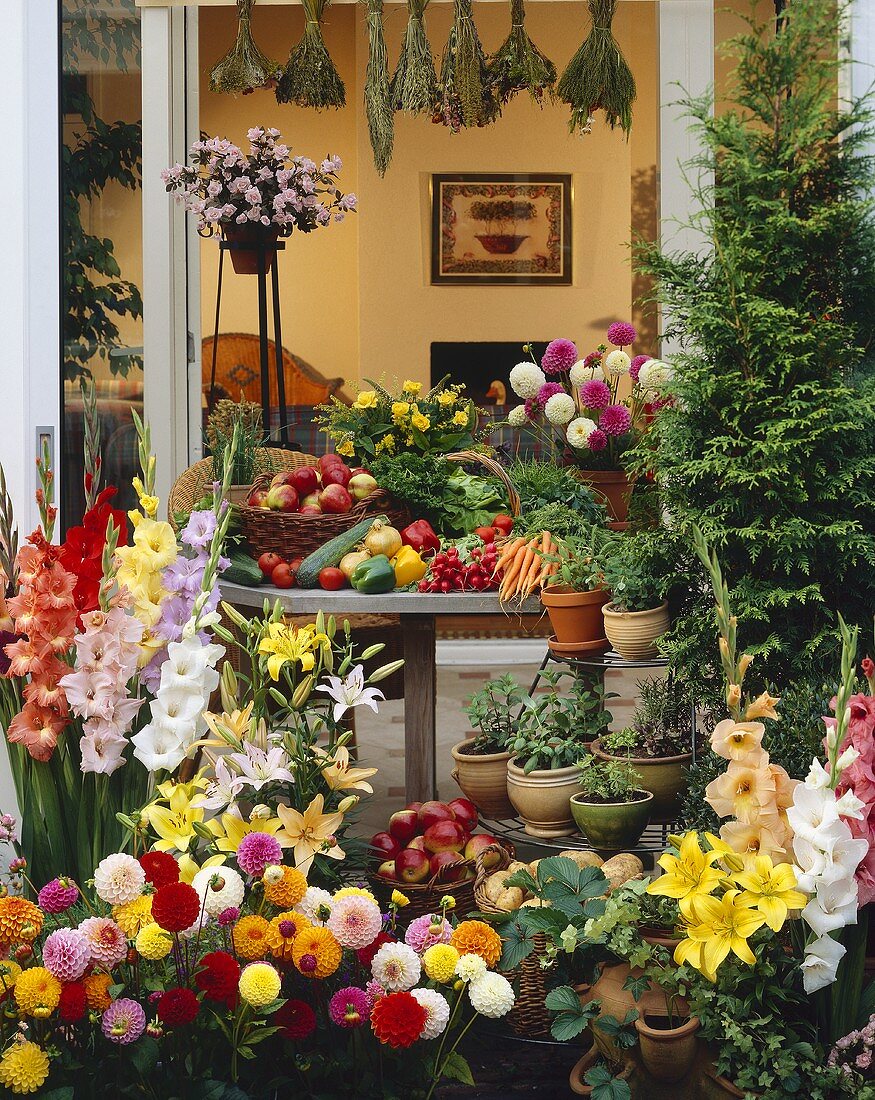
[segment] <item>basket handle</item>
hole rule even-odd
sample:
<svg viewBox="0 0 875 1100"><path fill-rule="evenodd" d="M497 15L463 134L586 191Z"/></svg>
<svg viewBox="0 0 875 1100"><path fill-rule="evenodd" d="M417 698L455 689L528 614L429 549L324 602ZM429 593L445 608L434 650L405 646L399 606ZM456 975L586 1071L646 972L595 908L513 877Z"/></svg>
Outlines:
<svg viewBox="0 0 875 1100"><path fill-rule="evenodd" d="M520 497L510 480L504 468L497 462L489 456L472 450L466 450L442 456L448 461L457 464L476 463L482 465L487 472L501 481L507 493L512 517L519 517L521 509Z"/></svg>
<svg viewBox="0 0 875 1100"><path fill-rule="evenodd" d="M476 872L474 886L475 892L480 889L488 876L498 871L507 869L511 861L510 853L502 844L492 844L483 848L475 857ZM485 863L486 857L493 854L498 854L499 862L497 866L486 868Z"/></svg>

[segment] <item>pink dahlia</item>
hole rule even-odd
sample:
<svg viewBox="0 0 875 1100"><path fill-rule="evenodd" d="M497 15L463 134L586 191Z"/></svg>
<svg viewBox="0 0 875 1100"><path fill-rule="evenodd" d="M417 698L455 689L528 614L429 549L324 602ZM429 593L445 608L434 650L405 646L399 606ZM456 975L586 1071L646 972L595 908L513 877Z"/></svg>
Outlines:
<svg viewBox="0 0 875 1100"><path fill-rule="evenodd" d="M362 1026L369 1019L371 1010L371 1002L366 992L358 987L347 987L336 992L329 1002L328 1011L333 1022L338 1026L344 1028L354 1028Z"/></svg>
<svg viewBox="0 0 875 1100"><path fill-rule="evenodd" d="M546 382L539 390L536 398L541 407L545 406L550 397L560 393L564 393L565 389L560 383L552 382Z"/></svg>
<svg viewBox="0 0 875 1100"><path fill-rule="evenodd" d="M239 908L231 906L220 912L217 918L217 923L222 927L226 927L235 923L241 914Z"/></svg>
<svg viewBox="0 0 875 1100"><path fill-rule="evenodd" d="M578 359L578 351L576 346L572 341L565 339L557 339L548 344L541 361L541 367L546 374L553 375L569 371Z"/></svg>
<svg viewBox="0 0 875 1100"><path fill-rule="evenodd" d="M45 912L51 914L59 914L71 908L77 901L79 897L79 890L77 886L70 878L61 877L53 880L47 884L39 891L38 900L39 907Z"/></svg>
<svg viewBox="0 0 875 1100"><path fill-rule="evenodd" d="M378 999L387 995L386 989L375 979L370 979L366 984L365 989L365 993L368 999L369 1006L372 1007Z"/></svg>
<svg viewBox="0 0 875 1100"><path fill-rule="evenodd" d="M611 325L607 332L607 338L609 342L619 347L626 347L632 344L636 338L637 334L636 329L630 323L624 322L616 322Z"/></svg>
<svg viewBox="0 0 875 1100"><path fill-rule="evenodd" d="M603 381L599 379L591 379L583 384L580 389L581 400L584 406L589 409L606 409L611 401L611 392L609 386Z"/></svg>
<svg viewBox="0 0 875 1100"><path fill-rule="evenodd" d="M644 363L648 361L652 358L651 356L642 354L634 357L631 361L629 372L629 376L633 382L637 382L639 378L639 372Z"/></svg>
<svg viewBox="0 0 875 1100"><path fill-rule="evenodd" d="M622 405L611 405L603 410L599 419L599 429L607 435L620 436L629 431L631 424L631 415L629 409Z"/></svg>
<svg viewBox="0 0 875 1100"><path fill-rule="evenodd" d="M590 451L597 452L603 451L607 445L607 437L604 431L597 429L590 433L586 441L588 447Z"/></svg>
<svg viewBox="0 0 875 1100"><path fill-rule="evenodd" d="M244 872L254 877L260 878L267 866L282 863L282 849L277 839L267 833L257 832L251 832L244 837L240 843L237 853L237 863Z"/></svg>
<svg viewBox="0 0 875 1100"><path fill-rule="evenodd" d="M65 983L74 982L82 977L91 960L92 952L89 941L83 933L77 929L61 928L50 933L43 946L43 963L54 977Z"/></svg>
<svg viewBox="0 0 875 1100"><path fill-rule="evenodd" d="M122 998L112 1003L104 1012L101 1025L103 1033L110 1041L117 1044L126 1045L135 1041L142 1035L146 1027L146 1014L139 1003L129 998Z"/></svg>
<svg viewBox="0 0 875 1100"><path fill-rule="evenodd" d="M437 916L427 914L412 920L405 934L404 941L420 955L431 946L440 943L449 943L452 936L452 928L448 921Z"/></svg>
<svg viewBox="0 0 875 1100"><path fill-rule="evenodd" d="M124 933L117 923L109 918L101 917L89 917L80 923L79 930L87 939L91 954L91 961L109 969L121 962L127 956L127 943Z"/></svg>
<svg viewBox="0 0 875 1100"><path fill-rule="evenodd" d="M524 403L525 416L529 420L534 420L543 412L543 405L537 396L535 397L527 398Z"/></svg>
<svg viewBox="0 0 875 1100"><path fill-rule="evenodd" d="M382 917L379 906L372 899L359 895L346 895L333 903L327 926L342 947L358 950L369 946L376 938L382 929Z"/></svg>
<svg viewBox="0 0 875 1100"><path fill-rule="evenodd" d="M583 364L585 368L590 368L601 362L603 356L601 351L595 351L588 354L584 359Z"/></svg>

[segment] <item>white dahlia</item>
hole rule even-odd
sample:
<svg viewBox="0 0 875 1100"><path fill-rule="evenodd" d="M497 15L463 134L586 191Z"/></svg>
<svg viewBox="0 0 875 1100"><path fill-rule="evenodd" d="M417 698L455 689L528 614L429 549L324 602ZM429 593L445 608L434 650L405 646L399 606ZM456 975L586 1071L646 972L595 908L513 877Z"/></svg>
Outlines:
<svg viewBox="0 0 875 1100"><path fill-rule="evenodd" d="M512 390L518 396L524 399L536 396L540 389L546 383L546 377L543 371L536 364L529 362L521 362L511 369L509 379Z"/></svg>
<svg viewBox="0 0 875 1100"><path fill-rule="evenodd" d="M465 982L473 982L478 980L484 976L487 972L487 966L484 960L479 956L472 953L466 953L461 956L456 966L455 973L458 978Z"/></svg>
<svg viewBox="0 0 875 1100"><path fill-rule="evenodd" d="M348 895L334 901L331 914L327 923L328 927L342 947L353 949L360 949L369 946L376 938L382 928L382 917L378 904L370 898L359 895Z"/></svg>
<svg viewBox="0 0 875 1100"><path fill-rule="evenodd" d="M643 389L657 391L673 378L673 370L671 366L663 361L652 359L642 365L639 372L639 383Z"/></svg>
<svg viewBox="0 0 875 1100"><path fill-rule="evenodd" d="M411 994L426 1011L426 1020L420 1038L427 1040L436 1038L444 1032L448 1024L450 1013L449 1004L442 994L437 991L427 988L411 989Z"/></svg>
<svg viewBox="0 0 875 1100"><path fill-rule="evenodd" d="M196 873L191 884L198 894L205 912L211 917L216 918L227 908L239 908L243 902L245 891L243 879L234 869L224 866L204 867Z"/></svg>
<svg viewBox="0 0 875 1100"><path fill-rule="evenodd" d="M585 360L581 359L572 366L569 376L571 384L577 387L581 386L585 382L591 380L601 371L601 365L599 360L587 365Z"/></svg>
<svg viewBox="0 0 875 1100"><path fill-rule="evenodd" d="M475 1011L484 1016L495 1019L502 1017L508 1013L514 1005L515 997L512 986L508 980L498 973L489 972L468 985L468 993L471 1004Z"/></svg>
<svg viewBox="0 0 875 1100"><path fill-rule="evenodd" d="M570 446L579 449L585 447L591 433L596 430L597 426L595 422L591 419L586 417L577 417L568 424L566 430L566 438Z"/></svg>
<svg viewBox="0 0 875 1100"><path fill-rule="evenodd" d="M603 362L603 369L605 374L616 376L623 375L628 373L631 365L631 359L627 353L619 349L611 352L606 355Z"/></svg>
<svg viewBox="0 0 875 1100"><path fill-rule="evenodd" d="M507 416L507 421L510 426L515 427L520 427L526 424L527 420L526 410L524 404L520 404L511 409Z"/></svg>
<svg viewBox="0 0 875 1100"><path fill-rule="evenodd" d="M566 393L556 393L547 400L544 410L547 420L552 424L558 426L564 426L574 417L576 410L574 399Z"/></svg>
<svg viewBox="0 0 875 1100"><path fill-rule="evenodd" d="M421 974L421 962L415 951L404 943L393 942L384 944L379 948L372 961L372 977L385 989L389 992L409 990L417 983Z"/></svg>
<svg viewBox="0 0 875 1100"><path fill-rule="evenodd" d="M309 886L306 891L300 903L293 907L294 911L301 913L313 924L324 924L330 914L333 900L329 892L319 887Z"/></svg>
<svg viewBox="0 0 875 1100"><path fill-rule="evenodd" d="M94 872L95 889L101 900L110 905L124 905L135 900L141 896L145 883L145 873L139 862L129 855L122 853L114 853L101 861Z"/></svg>

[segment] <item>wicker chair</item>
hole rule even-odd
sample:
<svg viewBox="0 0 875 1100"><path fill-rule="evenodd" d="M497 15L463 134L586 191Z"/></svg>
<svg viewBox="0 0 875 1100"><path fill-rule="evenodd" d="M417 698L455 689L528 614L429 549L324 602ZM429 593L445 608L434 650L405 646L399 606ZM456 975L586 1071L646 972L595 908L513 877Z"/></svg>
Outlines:
<svg viewBox="0 0 875 1100"><path fill-rule="evenodd" d="M256 334L236 333L219 333L215 383L217 391L228 395L233 400L241 399L261 403L260 349L259 338ZM333 395L348 403L347 398L340 391L344 380L340 378L327 379L298 356L293 356L285 347L282 348L286 406L312 406L325 402ZM202 366L204 391L209 402L214 337L203 338L202 347ZM273 407L278 404L277 379L271 366L270 377L270 402ZM271 347L271 364L273 352Z"/></svg>

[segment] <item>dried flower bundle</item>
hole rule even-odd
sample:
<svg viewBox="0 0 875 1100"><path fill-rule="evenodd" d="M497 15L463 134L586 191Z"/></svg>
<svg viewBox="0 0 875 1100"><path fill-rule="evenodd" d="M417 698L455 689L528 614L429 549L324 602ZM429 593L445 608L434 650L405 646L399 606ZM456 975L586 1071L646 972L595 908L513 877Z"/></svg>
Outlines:
<svg viewBox="0 0 875 1100"><path fill-rule="evenodd" d="M417 114L434 111L439 95L435 66L425 27L424 16L429 0L408 0L408 22L399 58L390 86L390 101L393 110Z"/></svg>
<svg viewBox="0 0 875 1100"><path fill-rule="evenodd" d="M306 18L304 34L301 40L293 49L277 86L276 95L278 103L294 103L299 106L316 108L331 107L339 108L345 106L345 86L329 54L322 35L321 20L330 0L302 0Z"/></svg>
<svg viewBox="0 0 875 1100"><path fill-rule="evenodd" d="M634 77L612 33L612 21L618 0L587 0L593 23L590 33L568 65L559 82L557 90L560 99L572 107L570 126L572 132L591 133L595 112L600 109L605 112L606 119L612 129L619 125L628 135L632 122L632 104L636 97L636 87Z"/></svg>
<svg viewBox="0 0 875 1100"><path fill-rule="evenodd" d="M448 126L455 133L463 127L484 126L494 121L500 113L500 107L488 85L486 59L473 19L472 0L454 0L454 18L442 60L440 80L441 100L434 120Z"/></svg>
<svg viewBox="0 0 875 1100"><path fill-rule="evenodd" d="M511 0L512 27L509 35L501 47L488 61L488 85L500 103L506 103L519 92L527 91L535 102L541 103L545 92L552 98L557 75L556 66L538 49L525 30L525 0Z"/></svg>
<svg viewBox="0 0 875 1100"><path fill-rule="evenodd" d="M383 27L383 0L367 0L368 6L367 18L369 42L369 52L365 84L365 104L370 139L375 165L380 176L384 176L391 160L394 142L394 122L388 73L388 56Z"/></svg>
<svg viewBox="0 0 875 1100"><path fill-rule="evenodd" d="M266 85L277 78L280 71L280 65L266 56L259 48L252 37L251 26L251 13L255 0L237 0L238 27L236 41L229 53L213 66L210 75L210 91L227 94L246 93Z"/></svg>

